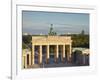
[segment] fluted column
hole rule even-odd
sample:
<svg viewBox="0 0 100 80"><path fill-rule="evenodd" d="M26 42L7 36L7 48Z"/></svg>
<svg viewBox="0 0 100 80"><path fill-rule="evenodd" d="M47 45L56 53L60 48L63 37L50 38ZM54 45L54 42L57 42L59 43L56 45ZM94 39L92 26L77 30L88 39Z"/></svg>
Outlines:
<svg viewBox="0 0 100 80"><path fill-rule="evenodd" d="M32 64L34 64L35 59L34 61L35 56L34 58L35 53L34 55L35 51L34 52L35 48L34 50L35 46L33 44L32 46L32 56L31 54L32 58Z"/></svg>
<svg viewBox="0 0 100 80"><path fill-rule="evenodd" d="M31 65L31 51L29 54L29 65Z"/></svg>

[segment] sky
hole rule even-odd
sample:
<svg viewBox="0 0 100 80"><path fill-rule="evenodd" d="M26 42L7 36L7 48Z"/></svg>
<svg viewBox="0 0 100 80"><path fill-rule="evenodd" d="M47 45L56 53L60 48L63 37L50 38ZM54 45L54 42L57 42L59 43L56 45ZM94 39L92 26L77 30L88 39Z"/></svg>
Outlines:
<svg viewBox="0 0 100 80"><path fill-rule="evenodd" d="M51 12L35 11L22 11L22 25L23 33L27 33L36 35L39 34L48 34L49 30L50 30L51 24L53 24L52 26L54 31L58 34L64 34L73 33L71 34L75 33L78 34L76 33L81 33L82 30L86 31L85 32L85 34L89 34L89 14L85 13L72 13L56 12Z"/></svg>

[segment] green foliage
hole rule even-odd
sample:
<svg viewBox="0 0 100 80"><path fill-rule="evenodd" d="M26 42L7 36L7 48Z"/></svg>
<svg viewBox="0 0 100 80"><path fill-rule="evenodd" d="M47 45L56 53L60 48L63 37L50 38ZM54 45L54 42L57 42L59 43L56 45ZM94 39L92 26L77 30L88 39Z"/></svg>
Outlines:
<svg viewBox="0 0 100 80"><path fill-rule="evenodd" d="M89 35L84 35L86 34L82 35L84 34L78 34L74 35L70 35L72 36L73 43L72 41L72 46L75 47L84 47L89 48Z"/></svg>
<svg viewBox="0 0 100 80"><path fill-rule="evenodd" d="M32 38L32 36L30 35L23 35L22 38L22 47L23 49L30 48L31 50L30 46Z"/></svg>
<svg viewBox="0 0 100 80"><path fill-rule="evenodd" d="M27 48L26 44L22 42L22 49L26 49Z"/></svg>
<svg viewBox="0 0 100 80"><path fill-rule="evenodd" d="M61 36L71 36L72 42L72 47L78 47L89 48L89 34L85 34L85 31L83 29L80 34L61 34Z"/></svg>
<svg viewBox="0 0 100 80"><path fill-rule="evenodd" d="M31 35L23 35L22 37L22 41L26 44L27 44L31 43L32 37Z"/></svg>

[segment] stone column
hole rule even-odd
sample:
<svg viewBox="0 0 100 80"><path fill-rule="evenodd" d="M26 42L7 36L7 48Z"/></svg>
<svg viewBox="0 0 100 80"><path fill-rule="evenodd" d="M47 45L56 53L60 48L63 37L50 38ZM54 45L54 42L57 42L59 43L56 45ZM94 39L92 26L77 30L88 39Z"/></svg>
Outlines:
<svg viewBox="0 0 100 80"><path fill-rule="evenodd" d="M31 67L31 51L29 54L29 64Z"/></svg>
<svg viewBox="0 0 100 80"><path fill-rule="evenodd" d="M32 56L31 54L32 58L32 64L33 66L35 59L34 61L35 56L34 58L35 54L35 53L34 49L35 51L34 47L36 46L32 45Z"/></svg>
<svg viewBox="0 0 100 80"><path fill-rule="evenodd" d="M46 59L46 63L49 63L49 56L50 58L49 53L49 45L47 45L47 50Z"/></svg>
<svg viewBox="0 0 100 80"><path fill-rule="evenodd" d="M56 64L58 61L59 53L58 49L58 45L56 45L56 48L55 59Z"/></svg>
<svg viewBox="0 0 100 80"><path fill-rule="evenodd" d="M25 68L27 68L27 53L25 56Z"/></svg>
<svg viewBox="0 0 100 80"><path fill-rule="evenodd" d="M23 56L22 59L23 57L23 62L22 66L24 67L21 68L25 68L26 64L25 66L26 63L24 54Z"/></svg>
<svg viewBox="0 0 100 80"><path fill-rule="evenodd" d="M40 45L39 56L39 64L42 64L42 45Z"/></svg>
<svg viewBox="0 0 100 80"><path fill-rule="evenodd" d="M63 49L62 58L62 62L64 62L65 56L65 45L63 45Z"/></svg>

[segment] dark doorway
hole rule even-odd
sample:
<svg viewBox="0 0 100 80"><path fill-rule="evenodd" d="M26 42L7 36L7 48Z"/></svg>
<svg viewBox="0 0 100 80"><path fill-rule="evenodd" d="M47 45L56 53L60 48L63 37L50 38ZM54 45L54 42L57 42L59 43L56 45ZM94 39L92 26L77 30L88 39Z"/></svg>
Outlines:
<svg viewBox="0 0 100 80"><path fill-rule="evenodd" d="M27 54L27 65L29 65L29 54Z"/></svg>
<svg viewBox="0 0 100 80"><path fill-rule="evenodd" d="M46 62L46 57L47 51L47 47L48 46L44 45L42 47L42 63L45 64Z"/></svg>

